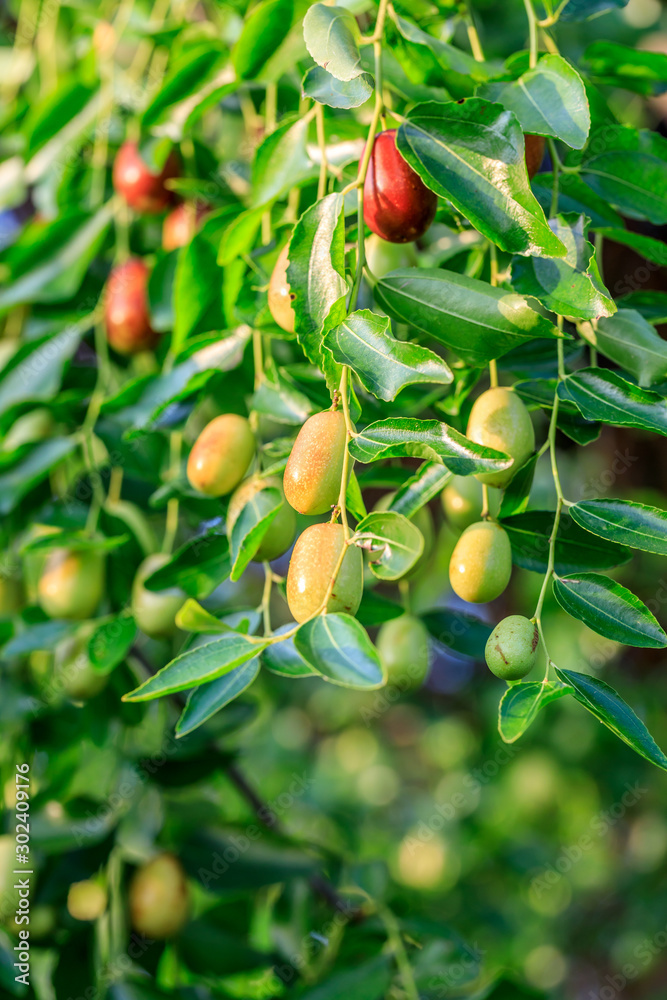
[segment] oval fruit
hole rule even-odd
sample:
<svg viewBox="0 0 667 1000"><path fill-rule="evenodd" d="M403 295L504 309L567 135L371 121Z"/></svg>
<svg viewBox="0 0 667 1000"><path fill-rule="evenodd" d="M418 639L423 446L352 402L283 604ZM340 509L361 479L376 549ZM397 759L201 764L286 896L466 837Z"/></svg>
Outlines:
<svg viewBox="0 0 667 1000"><path fill-rule="evenodd" d="M105 296L105 321L108 343L120 354L129 355L153 348L159 339L159 335L151 328L148 301L147 287L150 271L144 261L138 258L132 258L112 269L107 285Z"/></svg>
<svg viewBox="0 0 667 1000"><path fill-rule="evenodd" d="M355 615L360 605L363 589L363 561L361 550L354 545L346 546L343 525L327 523L311 525L298 538L291 557L286 583L288 606L295 620L301 624L318 612L325 597L342 551L346 549L333 589L326 606L326 612L344 612L351 615Z"/></svg>
<svg viewBox="0 0 667 1000"><path fill-rule="evenodd" d="M139 566L133 582L131 604L133 616L140 630L150 637L169 637L176 631L175 617L188 596L177 587L159 591L150 591L144 585L144 581L153 573L169 562L171 557L165 553L155 553L146 557Z"/></svg>
<svg viewBox="0 0 667 1000"><path fill-rule="evenodd" d="M260 545L253 557L253 561L272 561L286 552L292 543L296 529L296 516L291 506L285 502L282 484L278 477L259 478L254 477L242 482L230 498L227 515L227 532L230 537L234 526L244 507L262 490L271 487L278 489L283 497L283 502L262 540Z"/></svg>
<svg viewBox="0 0 667 1000"><path fill-rule="evenodd" d="M285 469L283 484L286 499L294 509L305 515L316 515L326 513L338 502L347 438L345 420L342 410L326 410L311 416L303 425L295 441Z"/></svg>
<svg viewBox="0 0 667 1000"><path fill-rule="evenodd" d="M226 495L236 488L245 475L255 453L256 444L254 435L246 418L234 413L229 413L217 417L210 421L198 437L190 452L187 465L187 476L192 487L208 496L215 497Z"/></svg>
<svg viewBox="0 0 667 1000"><path fill-rule="evenodd" d="M466 528L457 542L451 557L449 571L450 583L455 593L464 600L473 603L483 603L494 600L506 589L511 576L512 562L511 548L507 532L498 524L491 521L481 521Z"/></svg>
<svg viewBox="0 0 667 1000"><path fill-rule="evenodd" d="M189 243L197 231L202 220L210 210L208 206L201 204L181 203L165 216L162 229L162 248L168 252L177 249Z"/></svg>
<svg viewBox="0 0 667 1000"><path fill-rule="evenodd" d="M189 891L184 870L179 860L171 853L163 853L139 869L132 879L129 890L129 899L131 922L135 930L149 938L162 939L171 937L178 933L187 921L189 910Z"/></svg>
<svg viewBox="0 0 667 1000"><path fill-rule="evenodd" d="M294 333L296 317L292 304L292 298L289 285L287 281L287 275L289 243L281 251L273 270L270 280L268 292L268 305L272 316L277 325L286 332Z"/></svg>
<svg viewBox="0 0 667 1000"><path fill-rule="evenodd" d="M437 206L437 196L423 182L419 176L402 157L396 146L396 128L378 133L375 138L364 186L364 220L372 232L391 243L404 243L416 240L425 233L433 221Z"/></svg>
<svg viewBox="0 0 667 1000"><path fill-rule="evenodd" d="M103 555L93 550L83 550L77 551L64 548L56 548L50 552L45 562L38 584L38 601L43 611L51 618L82 620L93 616L103 596L105 585L105 560Z"/></svg>
<svg viewBox="0 0 667 1000"><path fill-rule="evenodd" d="M365 254L369 269L376 278L381 278L393 270L417 265L417 255L413 246L409 244L405 245L388 242L373 232L365 242Z"/></svg>
<svg viewBox="0 0 667 1000"><path fill-rule="evenodd" d="M428 632L421 620L409 614L405 614L382 624L378 633L376 645L381 658L387 670L388 683L398 686L404 690L415 689L421 686L428 673L429 665L429 639Z"/></svg>
<svg viewBox="0 0 667 1000"><path fill-rule="evenodd" d="M74 701L83 702L95 696L107 685L107 676L94 669L88 656L87 645L95 626L89 625L83 627L76 635L65 639L56 645L54 652L53 671L53 685L55 689L63 691Z"/></svg>
<svg viewBox="0 0 667 1000"><path fill-rule="evenodd" d="M441 499L443 510L449 522L455 527L461 530L480 520L483 502L482 487L475 477L455 476L444 488L441 495Z"/></svg>
<svg viewBox="0 0 667 1000"><path fill-rule="evenodd" d="M527 675L535 666L539 641L539 632L536 624L523 616L511 614L496 625L487 642L485 650L485 657L488 667L497 677L509 681L519 680Z"/></svg>
<svg viewBox="0 0 667 1000"><path fill-rule="evenodd" d="M165 187L165 181L179 175L179 161L173 150L169 155L162 170L156 173L151 170L140 154L137 143L128 141L120 147L114 161L112 178L115 191L123 197L129 206L138 212L155 214L164 211L173 200L174 194Z"/></svg>
<svg viewBox="0 0 667 1000"><path fill-rule="evenodd" d="M80 921L94 921L105 912L107 905L107 893L101 885L91 880L84 880L73 884L69 888L67 899L67 909L71 916Z"/></svg>
<svg viewBox="0 0 667 1000"><path fill-rule="evenodd" d="M496 387L488 390L478 397L471 410L466 433L468 438L477 443L507 454L515 460L508 469L495 472L477 474L476 478L481 482L492 486L504 488L510 481L517 470L528 458L535 448L534 430L528 410L518 395L509 389Z"/></svg>
<svg viewBox="0 0 667 1000"><path fill-rule="evenodd" d="M543 161L545 149L545 136L526 133L524 136L525 146L525 158L528 175L531 180L538 171Z"/></svg>

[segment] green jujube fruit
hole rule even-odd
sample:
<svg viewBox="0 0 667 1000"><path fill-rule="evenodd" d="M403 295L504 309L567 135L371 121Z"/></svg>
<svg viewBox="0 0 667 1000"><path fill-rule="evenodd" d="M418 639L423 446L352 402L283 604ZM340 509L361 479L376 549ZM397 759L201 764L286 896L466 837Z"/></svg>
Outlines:
<svg viewBox="0 0 667 1000"><path fill-rule="evenodd" d="M325 607L327 612L343 612L355 616L360 604L363 590L363 560L361 550L353 545L346 546L343 525L327 523L311 525L298 538L291 556L286 585L288 605L291 613L297 622L302 623L318 612L325 597L344 546L346 551L336 577L332 592Z"/></svg>
<svg viewBox="0 0 667 1000"><path fill-rule="evenodd" d="M404 690L416 689L421 686L428 673L429 667L429 634L421 620L407 613L382 624L378 633L376 645L381 658L387 670L388 684L397 686Z"/></svg>
<svg viewBox="0 0 667 1000"><path fill-rule="evenodd" d="M341 410L326 410L311 416L303 425L295 441L285 469L283 483L286 500L295 510L306 515L316 515L326 513L338 502L345 450L347 446L345 418Z"/></svg>
<svg viewBox="0 0 667 1000"><path fill-rule="evenodd" d="M105 559L103 554L92 549L74 550L63 548L52 549L45 562L38 584L38 601L43 611L51 618L80 620L91 618L95 613L104 593L105 585Z"/></svg>
<svg viewBox="0 0 667 1000"><path fill-rule="evenodd" d="M535 666L539 642L539 632L535 623L520 615L510 615L497 624L487 642L485 650L485 657L488 667L497 677L509 681L519 680L527 675Z"/></svg>
<svg viewBox="0 0 667 1000"><path fill-rule="evenodd" d="M188 919L190 902L190 896L184 870L179 860L171 853L162 853L136 872L130 884L129 897L131 923L135 930L146 937L159 940L172 937L180 931Z"/></svg>
<svg viewBox="0 0 667 1000"><path fill-rule="evenodd" d="M464 600L473 603L483 603L494 600L503 593L510 580L512 565L511 547L507 533L499 524L491 521L481 521L466 528L456 544L450 561L449 574L451 586L455 593Z"/></svg>
<svg viewBox="0 0 667 1000"><path fill-rule="evenodd" d="M246 418L234 413L229 413L216 417L208 423L193 445L187 462L187 477L193 488L210 497L219 497L232 492L245 476L255 453L256 443L254 435Z"/></svg>
<svg viewBox="0 0 667 1000"><path fill-rule="evenodd" d="M94 630L94 626L89 624L82 627L75 636L69 637L58 643L54 650L53 677L54 689L64 691L73 701L84 702L98 694L106 685L108 676L95 670L90 661L87 650L88 641Z"/></svg>
<svg viewBox="0 0 667 1000"><path fill-rule="evenodd" d="M528 458L535 448L535 434L529 413L521 398L514 392L504 387L495 387L484 392L474 403L470 414L466 433L468 438L476 443L507 454L515 460L508 469L487 473L479 473L475 476L479 481L491 486L503 488L508 485L515 473Z"/></svg>
<svg viewBox="0 0 667 1000"><path fill-rule="evenodd" d="M188 596L177 587L159 591L153 591L146 588L143 581L171 560L170 556L164 553L156 553L146 557L140 565L133 581L131 607L133 616L139 629L147 635L153 637L170 637L176 630L175 617Z"/></svg>
<svg viewBox="0 0 667 1000"><path fill-rule="evenodd" d="M244 481L231 496L227 514L227 532L230 537L234 526L245 506L262 490L271 487L278 489L283 497L283 502L262 540L253 558L256 561L271 561L278 558L291 546L296 530L296 518L293 508L285 502L282 483L278 477L254 477Z"/></svg>

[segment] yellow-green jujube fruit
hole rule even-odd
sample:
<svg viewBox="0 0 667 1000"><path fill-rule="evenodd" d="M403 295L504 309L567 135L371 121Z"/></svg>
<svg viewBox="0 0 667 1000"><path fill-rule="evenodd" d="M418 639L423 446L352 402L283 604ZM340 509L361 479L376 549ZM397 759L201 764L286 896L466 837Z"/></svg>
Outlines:
<svg viewBox="0 0 667 1000"><path fill-rule="evenodd" d="M509 681L519 680L527 675L535 666L539 641L539 633L535 623L521 615L512 615L503 619L496 625L487 642L485 650L485 657L488 667L497 677Z"/></svg>
<svg viewBox="0 0 667 1000"><path fill-rule="evenodd" d="M404 690L415 689L421 686L428 673L429 665L429 639L428 632L421 620L410 614L405 614L382 624L378 633L376 646L387 671L388 683L398 686Z"/></svg>
<svg viewBox="0 0 667 1000"><path fill-rule="evenodd" d="M28 603L37 603L39 599L38 587L43 570L50 553L47 549L25 551L22 556L22 575ZM24 534L23 543L25 544L37 538L52 534L58 534L61 529L54 526L41 524L35 524Z"/></svg>
<svg viewBox="0 0 667 1000"><path fill-rule="evenodd" d="M141 563L136 573L132 587L131 607L133 616L140 630L150 637L170 637L176 630L175 616L188 597L180 588L174 587L159 591L153 591L146 588L143 581L171 560L167 553L156 553L148 556Z"/></svg>
<svg viewBox="0 0 667 1000"><path fill-rule="evenodd" d="M470 415L466 433L468 438L477 443L504 453L512 457L514 461L508 469L489 473L479 473L476 477L479 481L488 485L503 488L508 484L516 472L532 453L535 447L535 437L532 422L526 406L516 393L504 387L495 387L484 392L474 403Z"/></svg>
<svg viewBox="0 0 667 1000"><path fill-rule="evenodd" d="M456 475L444 488L441 495L441 499L443 510L450 524L461 530L480 520L483 503L482 486L474 476L465 477Z"/></svg>
<svg viewBox="0 0 667 1000"><path fill-rule="evenodd" d="M80 628L76 635L64 639L56 645L54 652L53 667L53 685L56 690L63 691L74 701L84 702L98 694L106 685L108 676L94 669L88 655L87 646L94 629L93 623Z"/></svg>
<svg viewBox="0 0 667 1000"><path fill-rule="evenodd" d="M97 919L105 912L107 905L107 894L105 889L98 883L91 880L84 880L70 885L67 900L67 909L71 916L80 921L92 921Z"/></svg>
<svg viewBox="0 0 667 1000"><path fill-rule="evenodd" d="M65 548L57 548L50 551L43 568L38 585L38 601L43 611L51 618L81 620L93 617L104 593L105 585L105 559L103 554L94 550L73 550Z"/></svg>
<svg viewBox="0 0 667 1000"><path fill-rule="evenodd" d="M283 484L286 499L295 510L306 515L316 515L326 513L338 502L344 458L347 441L345 418L342 411L326 410L311 416L303 425L295 441L285 469Z"/></svg>
<svg viewBox="0 0 667 1000"><path fill-rule="evenodd" d="M466 528L457 542L451 557L449 571L450 583L455 593L464 600L473 603L484 603L496 599L506 588L511 577L512 559L510 542L506 531L497 523L490 521L480 521Z"/></svg>
<svg viewBox="0 0 667 1000"><path fill-rule="evenodd" d="M268 292L268 305L272 316L277 325L286 332L294 333L296 316L293 308L290 287L287 280L287 273L289 247L288 243L281 251L273 270L270 280Z"/></svg>
<svg viewBox="0 0 667 1000"><path fill-rule="evenodd" d="M424 540L424 547L421 555L410 569L403 575L402 579L409 579L417 575L431 558L435 539L433 519L429 507L425 504L415 512L409 519L421 533ZM387 511L396 495L396 490L380 498L373 508L374 511Z"/></svg>
<svg viewBox="0 0 667 1000"><path fill-rule="evenodd" d="M363 560L361 550L353 545L346 546L343 525L327 523L311 525L298 538L291 556L286 585L288 603L291 614L297 622L302 623L318 612L326 595L342 552L346 549L326 606L326 612L343 612L355 616L360 604L363 590Z"/></svg>
<svg viewBox="0 0 667 1000"><path fill-rule="evenodd" d="M265 534L257 551L253 557L254 561L272 561L286 552L293 542L296 529L296 517L293 509L284 499L282 483L278 477L253 477L244 481L230 497L227 515L227 532L229 537L243 508L262 490L271 487L279 490L283 498L283 502Z"/></svg>
<svg viewBox="0 0 667 1000"><path fill-rule="evenodd" d="M244 477L255 454L256 441L247 418L230 412L217 417L210 421L198 437L191 450L187 465L187 476L192 487L207 496L218 497L232 492Z"/></svg>
<svg viewBox="0 0 667 1000"><path fill-rule="evenodd" d="M177 934L187 922L190 905L190 894L184 870L179 860L171 853L163 853L139 869L132 879L129 890L129 899L131 922L134 929L149 938L158 939L170 938Z"/></svg>
<svg viewBox="0 0 667 1000"><path fill-rule="evenodd" d="M418 262L414 243L390 243L373 232L365 241L365 256L370 270L375 278L381 278L391 271L402 268L416 266Z"/></svg>

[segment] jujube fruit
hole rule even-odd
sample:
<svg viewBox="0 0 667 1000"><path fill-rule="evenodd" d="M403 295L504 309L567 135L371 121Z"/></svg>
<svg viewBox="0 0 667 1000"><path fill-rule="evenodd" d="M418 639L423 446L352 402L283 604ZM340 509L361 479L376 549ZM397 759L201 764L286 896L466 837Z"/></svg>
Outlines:
<svg viewBox="0 0 667 1000"><path fill-rule="evenodd" d="M539 641L539 632L535 623L520 615L511 615L500 621L493 630L486 644L485 657L488 667L497 677L509 681L519 680L528 674L535 666Z"/></svg>
<svg viewBox="0 0 667 1000"><path fill-rule="evenodd" d="M286 332L293 333L295 329L296 316L293 308L290 287L287 280L287 272L289 248L288 243L281 251L273 270L270 280L268 292L268 303L271 314L276 324Z"/></svg>
<svg viewBox="0 0 667 1000"><path fill-rule="evenodd" d="M112 348L122 355L129 355L153 348L159 339L159 334L152 329L150 322L147 288L150 272L144 261L138 258L131 258L112 270L108 280L105 295L105 322L108 341Z"/></svg>
<svg viewBox="0 0 667 1000"><path fill-rule="evenodd" d="M343 525L327 523L309 526L298 538L291 556L286 585L288 603L291 614L297 622L302 623L318 612L326 595L342 552L346 548L331 594L326 605L326 612L342 612L352 615L356 614L360 604L363 590L363 561L361 550L352 544L346 546Z"/></svg>
<svg viewBox="0 0 667 1000"><path fill-rule="evenodd" d="M217 417L210 421L198 437L191 450L187 465L187 473L188 479L193 488L208 496L215 497L226 495L236 488L244 477L255 454L256 441L247 418L234 413L229 413Z"/></svg>
<svg viewBox="0 0 667 1000"><path fill-rule="evenodd" d="M227 532L230 537L234 526L243 509L258 493L267 488L275 488L279 490L283 500L278 512L272 521L253 558L256 561L271 561L278 558L291 546L296 529L296 518L293 508L285 501L281 480L276 477L261 478L253 477L243 482L230 497L227 515Z"/></svg>
<svg viewBox="0 0 667 1000"><path fill-rule="evenodd" d="M82 620L93 616L103 596L105 587L105 560L103 554L93 550L73 550L65 548L56 548L50 552L45 562L38 584L38 601L43 611L51 618Z"/></svg>
<svg viewBox="0 0 667 1000"><path fill-rule="evenodd" d="M167 553L155 553L146 557L139 566L132 585L132 613L138 627L147 635L153 637L168 637L176 631L175 617L186 599L186 594L178 588L174 587L159 591L153 591L146 588L143 581L171 560Z"/></svg>
<svg viewBox="0 0 667 1000"><path fill-rule="evenodd" d="M396 144L396 128L378 133L375 138L364 185L364 220L372 232L391 243L404 243L414 241L424 234L433 221L437 206L437 196L423 182L419 176L399 153Z"/></svg>
<svg viewBox="0 0 667 1000"><path fill-rule="evenodd" d="M450 583L455 593L464 600L473 603L483 603L494 600L505 590L511 577L512 563L511 547L507 533L499 524L491 521L481 521L466 528L457 542L451 557L449 571Z"/></svg>
<svg viewBox="0 0 667 1000"><path fill-rule="evenodd" d="M188 920L190 896L184 870L179 860L171 853L163 853L139 869L132 879L129 890L129 898L131 921L133 929L149 938L156 939L164 939L176 935Z"/></svg>
<svg viewBox="0 0 667 1000"><path fill-rule="evenodd" d="M162 248L168 252L177 249L189 243L197 231L202 220L209 210L208 206L198 204L184 203L180 204L167 214L163 222L162 233Z"/></svg>
<svg viewBox="0 0 667 1000"><path fill-rule="evenodd" d="M97 919L105 912L107 905L107 893L101 885L91 880L84 880L73 884L69 888L67 899L67 909L71 916L80 921L92 921Z"/></svg>
<svg viewBox="0 0 667 1000"><path fill-rule="evenodd" d="M326 513L338 502L347 439L345 419L342 411L326 410L311 416L303 425L295 441L285 469L283 484L286 498L294 509L305 515L316 515Z"/></svg>
<svg viewBox="0 0 667 1000"><path fill-rule="evenodd" d="M528 175L531 180L538 171L543 161L545 148L545 138L544 136L527 133L524 135L525 147L525 158Z"/></svg>
<svg viewBox="0 0 667 1000"><path fill-rule="evenodd" d="M535 446L535 435L529 412L520 397L514 392L502 387L496 387L488 390L478 397L473 406L470 414L466 433L468 438L476 443L505 453L515 460L508 469L487 473L477 473L476 478L481 482L492 486L504 488L531 454Z"/></svg>
<svg viewBox="0 0 667 1000"><path fill-rule="evenodd" d="M406 267L417 266L418 260L414 247L410 244L400 244L390 243L373 232L365 242L365 254L369 269L376 278L381 278L391 271Z"/></svg>
<svg viewBox="0 0 667 1000"><path fill-rule="evenodd" d="M398 686L405 690L418 688L423 682L428 673L429 665L429 641L428 632L421 620L407 613L382 624L378 633L376 645L381 658L387 670L388 683Z"/></svg>
<svg viewBox="0 0 667 1000"><path fill-rule="evenodd" d="M462 530L480 519L483 505L482 488L479 482L473 477L455 476L444 488L441 495L443 510L448 520L453 526Z"/></svg>
<svg viewBox="0 0 667 1000"><path fill-rule="evenodd" d="M120 148L114 160L112 179L115 191L123 197L129 206L139 212L152 214L162 212L172 203L175 195L165 187L165 181L179 175L179 160L172 150L160 172L154 172L141 156L137 143L128 140Z"/></svg>
<svg viewBox="0 0 667 1000"><path fill-rule="evenodd" d="M51 434L55 426L55 422L50 411L44 407L38 407L26 413L16 419L2 442L2 450L7 451L12 451L24 444L46 439Z"/></svg>
<svg viewBox="0 0 667 1000"><path fill-rule="evenodd" d="M94 630L93 624L81 628L76 635L64 639L55 646L53 662L53 679L55 688L65 692L73 701L84 702L98 694L106 685L109 676L94 669L89 657L87 648L89 640Z"/></svg>

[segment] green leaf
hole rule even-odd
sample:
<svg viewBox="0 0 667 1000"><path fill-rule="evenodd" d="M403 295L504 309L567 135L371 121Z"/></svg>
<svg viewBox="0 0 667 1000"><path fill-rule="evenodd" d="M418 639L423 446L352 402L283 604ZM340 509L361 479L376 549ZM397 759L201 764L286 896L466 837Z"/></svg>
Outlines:
<svg viewBox="0 0 667 1000"><path fill-rule="evenodd" d="M548 222L567 250L567 256L561 259L529 258L516 257L512 266L512 285L518 292L535 298L551 311L558 314L583 319L592 319L613 314L616 309L613 299L601 280L595 256L595 249L586 238L584 215L578 217L561 215Z"/></svg>
<svg viewBox="0 0 667 1000"><path fill-rule="evenodd" d="M352 368L366 389L380 399L391 402L406 385L418 383L450 384L454 378L447 364L433 352L419 345L398 340L392 335L390 320L367 310L359 310L347 316L341 324L328 330L324 338L324 343L338 363Z"/></svg>
<svg viewBox="0 0 667 1000"><path fill-rule="evenodd" d="M255 411L270 417L272 421L291 426L301 426L313 412L314 408L308 397L297 389L278 369L267 373L266 377L261 381L252 398L251 408Z"/></svg>
<svg viewBox="0 0 667 1000"><path fill-rule="evenodd" d="M570 515L579 525L594 534L640 550L667 556L667 513L654 507L630 501L610 499L581 500L569 508Z"/></svg>
<svg viewBox="0 0 667 1000"><path fill-rule="evenodd" d="M3 650L3 660L19 656L25 656L34 651L51 650L62 640L74 635L80 627L80 622L58 621L54 620L29 624L6 644Z"/></svg>
<svg viewBox="0 0 667 1000"><path fill-rule="evenodd" d="M588 368L567 376L559 385L559 398L574 402L584 417L589 420L596 420L615 426L630 426L667 435L667 402L657 393L638 387L622 378L614 372L597 368Z"/></svg>
<svg viewBox="0 0 667 1000"><path fill-rule="evenodd" d="M217 217L207 221L202 228L179 253L174 282L174 324L171 347L174 354L178 354L188 338L192 335L211 308L217 303L218 309L214 319L204 323L205 329L217 329L222 323L222 271L217 262L217 250L209 228L218 224Z"/></svg>
<svg viewBox="0 0 667 1000"><path fill-rule="evenodd" d="M574 697L600 721L641 756L660 768L667 769L667 757L654 741L644 724L613 688L600 679L570 670L555 668L559 678L574 689Z"/></svg>
<svg viewBox="0 0 667 1000"><path fill-rule="evenodd" d="M174 325L174 308L173 295L175 274L179 259L179 251L171 251L158 256L156 263L149 276L148 285L148 298L151 326L155 331L164 332L172 330Z"/></svg>
<svg viewBox="0 0 667 1000"><path fill-rule="evenodd" d="M516 346L537 338L553 338L559 336L556 327L531 307L523 296L454 272L421 268L406 268L390 272L378 281L374 293L380 307L398 321L418 329L450 349L463 360L472 365L482 367L490 360L500 357Z"/></svg>
<svg viewBox="0 0 667 1000"><path fill-rule="evenodd" d="M554 595L563 609L597 633L622 644L639 647L660 648L667 646L667 636L649 609L629 590L607 577L592 573L584 573L576 576L555 577L553 585Z"/></svg>
<svg viewBox="0 0 667 1000"><path fill-rule="evenodd" d="M608 201L623 214L636 219L646 219L657 224L667 223L667 140L656 133L623 126L606 125L592 134L584 154L580 169L582 178L601 197Z"/></svg>
<svg viewBox="0 0 667 1000"><path fill-rule="evenodd" d="M538 456L536 452L517 470L509 484L504 490L498 514L499 518L504 518L525 512L528 506Z"/></svg>
<svg viewBox="0 0 667 1000"><path fill-rule="evenodd" d="M220 243L217 259L218 265L225 267L241 256L251 251L265 211L265 207L261 206L257 208L251 208L234 217L223 233Z"/></svg>
<svg viewBox="0 0 667 1000"><path fill-rule="evenodd" d="M525 164L522 131L514 115L499 106L475 97L459 102L422 104L411 110L409 120L401 125L397 134L397 149L427 185L440 196L448 199L485 236L510 253L561 257L566 249L549 227L543 211L531 191Z"/></svg>
<svg viewBox="0 0 667 1000"><path fill-rule="evenodd" d="M459 654L480 660L484 660L485 646L492 631L492 627L478 618L464 611L443 608L424 613L420 617L425 626L436 641L443 646Z"/></svg>
<svg viewBox="0 0 667 1000"><path fill-rule="evenodd" d="M230 626L213 615L192 598L188 598L176 614L176 624L181 630L202 634L219 634L231 631Z"/></svg>
<svg viewBox="0 0 667 1000"><path fill-rule="evenodd" d="M325 981L302 994L300 1000L339 1000L343 997L347 1000L379 1000L387 995L392 979L391 961L388 955L380 954L369 960L356 964L353 968L331 971Z"/></svg>
<svg viewBox="0 0 667 1000"><path fill-rule="evenodd" d="M65 529L54 533L49 533L45 535L38 535L29 539L21 548L21 553L40 551L47 552L52 549L65 547L71 550L80 552L93 551L100 553L109 552L125 544L128 539L128 535L110 536L89 533L85 530Z"/></svg>
<svg viewBox="0 0 667 1000"><path fill-rule="evenodd" d="M168 562L153 573L144 581L144 585L148 590L157 591L179 588L191 597L201 599L208 597L230 574L231 564L228 539L217 527L204 534L190 539L177 550Z"/></svg>
<svg viewBox="0 0 667 1000"><path fill-rule="evenodd" d="M253 683L259 672L260 666L258 660L251 660L237 667L227 674L207 684L202 685L191 692L184 709L176 725L176 737L183 737L205 723L211 717L237 697Z"/></svg>
<svg viewBox="0 0 667 1000"><path fill-rule="evenodd" d="M633 291L616 300L619 312L623 309L628 310L635 310L653 325L667 322L667 292L653 291Z"/></svg>
<svg viewBox="0 0 667 1000"><path fill-rule="evenodd" d="M610 10L622 8L626 6L629 0L569 0L564 9L560 14L560 20L565 21L579 21L588 19Z"/></svg>
<svg viewBox="0 0 667 1000"><path fill-rule="evenodd" d="M376 627L405 613L404 608L399 604L373 591L367 590L363 593L361 604L356 616L359 622L366 628Z"/></svg>
<svg viewBox="0 0 667 1000"><path fill-rule="evenodd" d="M542 708L565 695L574 693L574 689L568 685L547 681L541 682L521 682L510 685L500 700L498 727L500 735L505 742L512 743L518 740L530 726Z"/></svg>
<svg viewBox="0 0 667 1000"><path fill-rule="evenodd" d="M656 239L646 235L618 227L596 227L597 234L601 237L631 248L648 260L662 267L667 266L667 248L662 240Z"/></svg>
<svg viewBox="0 0 667 1000"><path fill-rule="evenodd" d="M134 641L137 631L137 626L132 616L127 613L122 613L104 622L95 629L88 642L87 648L90 661L95 670L104 674L111 672L114 668L124 660Z"/></svg>
<svg viewBox="0 0 667 1000"><path fill-rule="evenodd" d="M229 632L217 639L182 653L133 691L123 696L123 701L143 701L167 695L185 689L195 687L227 674L236 667L258 656L267 645L264 641L256 640L236 632Z"/></svg>
<svg viewBox="0 0 667 1000"><path fill-rule="evenodd" d="M348 109L360 106L366 102L373 92L374 82L372 75L365 72L348 81L341 81L320 66L315 66L308 71L302 80L302 91L304 96L330 107Z"/></svg>
<svg viewBox="0 0 667 1000"><path fill-rule="evenodd" d="M381 580L397 580L411 569L423 553L424 539L419 529L404 516L393 511L375 511L367 515L357 526L354 536L355 542L370 553L370 568L374 575Z"/></svg>
<svg viewBox="0 0 667 1000"><path fill-rule="evenodd" d="M141 121L143 130L148 130L166 119L171 108L197 93L222 65L224 53L221 48L215 45L214 39L208 39L205 44L200 44L183 52L171 67L161 86L144 111Z"/></svg>
<svg viewBox="0 0 667 1000"><path fill-rule="evenodd" d="M470 475L477 472L501 470L507 468L512 461L501 453L474 443L446 424L435 420L424 420L397 417L378 421L368 425L354 436L349 446L350 454L358 461L367 463L390 457L417 457L431 461L440 461L455 475Z"/></svg>
<svg viewBox="0 0 667 1000"><path fill-rule="evenodd" d="M77 349L82 337L92 325L91 319L87 318L55 334L28 341L20 346L7 363L0 374L0 413L4 413L11 407L21 403L53 399L60 388L65 367Z"/></svg>
<svg viewBox="0 0 667 1000"><path fill-rule="evenodd" d="M667 87L667 57L664 53L642 50L607 40L598 40L589 45L584 54L583 61L589 75L596 79L597 83L616 87L620 86L645 96L662 93Z"/></svg>
<svg viewBox="0 0 667 1000"><path fill-rule="evenodd" d="M284 121L262 141L255 154L252 173L253 183L253 206L264 206L285 194L291 189L313 174L313 166L307 153L306 148L309 121L306 117L297 118L291 117Z"/></svg>
<svg viewBox="0 0 667 1000"><path fill-rule="evenodd" d="M425 77L429 83L446 86L457 96L470 96L476 82L487 80L493 70L491 66L476 60L469 54L461 49L419 28L390 9L390 15L400 35L397 39L401 44L395 46L398 56L402 55L401 48L406 49L405 56L402 60L407 74L411 78L416 76L416 67L424 67ZM413 12L413 4L409 9ZM420 74L419 79L425 78Z"/></svg>
<svg viewBox="0 0 667 1000"><path fill-rule="evenodd" d="M658 334L652 325L637 312L629 309L618 311L614 316L600 321L595 329L585 326L581 331L587 340L599 349L599 351L625 369L637 379L642 388L661 381L667 377L667 344Z"/></svg>
<svg viewBox="0 0 667 1000"><path fill-rule="evenodd" d="M453 478L453 474L440 463L432 462L425 462L414 475L405 481L399 488L394 496L388 509L404 515L409 518L432 499L440 494L449 481Z"/></svg>
<svg viewBox="0 0 667 1000"><path fill-rule="evenodd" d="M355 619L345 614L322 614L301 625L295 636L295 647L302 656L324 679L341 686L368 690L383 686L386 680L379 656L362 625Z"/></svg>
<svg viewBox="0 0 667 1000"><path fill-rule="evenodd" d="M272 672L283 676L296 677L312 676L318 674L313 668L301 655L296 649L293 635L274 643L266 647L261 656L262 664ZM275 635L279 636L293 628L292 624L286 624L275 630Z"/></svg>
<svg viewBox="0 0 667 1000"><path fill-rule="evenodd" d="M574 148L579 149L584 146L590 129L590 110L583 82L576 70L562 56L549 54L542 57L535 68L530 69L515 81L503 83L490 83L478 90L477 96L502 104L505 109L514 113L524 132L557 138Z"/></svg>
<svg viewBox="0 0 667 1000"><path fill-rule="evenodd" d="M279 489L275 487L267 487L255 493L245 505L234 522L230 537L231 571L230 576L232 581L238 581L260 546L263 539L284 502Z"/></svg>
<svg viewBox="0 0 667 1000"><path fill-rule="evenodd" d="M587 216L591 220L592 228L607 227L622 228L624 224L622 218L605 200L601 198L575 173L560 173L558 179L558 202L557 209L559 213L570 213ZM531 185L533 192L547 215L552 215L552 198L554 179L552 172L538 173L533 179Z"/></svg>
<svg viewBox="0 0 667 1000"><path fill-rule="evenodd" d="M564 574L593 569L608 569L627 562L632 555L628 549L611 541L592 538L589 532L579 527L567 514L562 513L555 549L555 571ZM503 518L500 522L509 535L514 563L533 572L543 573L547 571L549 544L555 514L550 511L530 510L522 513Z"/></svg>
<svg viewBox="0 0 667 1000"><path fill-rule="evenodd" d="M5 471L0 472L0 514L6 515L12 511L31 490L48 476L50 470L77 447L77 439L69 437L54 437L40 443L33 447L29 446L26 454L23 448L18 454L18 461Z"/></svg>
<svg viewBox="0 0 667 1000"><path fill-rule="evenodd" d="M246 19L241 34L232 51L232 62L240 79L252 79L257 77L263 67L283 42L289 32L294 14L294 0L264 0L254 6Z"/></svg>
<svg viewBox="0 0 667 1000"><path fill-rule="evenodd" d="M362 75L363 71L358 45L359 31L355 18L348 9L338 6L328 6L322 3L316 3L309 7L303 22L305 44L309 53L318 65L339 80L349 81Z"/></svg>

